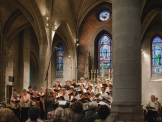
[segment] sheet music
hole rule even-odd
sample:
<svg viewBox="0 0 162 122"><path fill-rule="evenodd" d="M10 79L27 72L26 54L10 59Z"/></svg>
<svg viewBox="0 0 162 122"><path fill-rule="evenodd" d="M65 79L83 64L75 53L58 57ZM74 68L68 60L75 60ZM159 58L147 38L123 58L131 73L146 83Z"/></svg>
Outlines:
<svg viewBox="0 0 162 122"><path fill-rule="evenodd" d="M59 105L66 105L67 101L58 101L59 103Z"/></svg>

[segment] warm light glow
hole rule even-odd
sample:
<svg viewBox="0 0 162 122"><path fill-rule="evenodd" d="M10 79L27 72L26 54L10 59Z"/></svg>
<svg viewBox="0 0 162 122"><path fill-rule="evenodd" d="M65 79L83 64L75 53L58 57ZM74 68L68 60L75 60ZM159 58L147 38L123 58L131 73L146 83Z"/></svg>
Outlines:
<svg viewBox="0 0 162 122"><path fill-rule="evenodd" d="M46 17L46 21L50 20L49 19L49 17Z"/></svg>
<svg viewBox="0 0 162 122"><path fill-rule="evenodd" d="M70 58L72 56L69 55L68 57Z"/></svg>
<svg viewBox="0 0 162 122"><path fill-rule="evenodd" d="M78 46L79 46L78 42L77 45Z"/></svg>

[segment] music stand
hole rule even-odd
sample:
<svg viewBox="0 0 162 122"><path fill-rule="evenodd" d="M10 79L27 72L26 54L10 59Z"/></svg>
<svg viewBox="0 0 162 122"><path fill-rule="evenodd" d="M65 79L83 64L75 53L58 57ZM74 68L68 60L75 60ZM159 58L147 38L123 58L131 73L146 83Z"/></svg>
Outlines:
<svg viewBox="0 0 162 122"><path fill-rule="evenodd" d="M48 73L51 62L53 54L53 52L57 50L59 48L55 47L54 48L52 51L52 52L49 62L46 73L45 81L46 83L46 105L45 103L46 107L46 116L45 116L47 119L47 105L48 91Z"/></svg>

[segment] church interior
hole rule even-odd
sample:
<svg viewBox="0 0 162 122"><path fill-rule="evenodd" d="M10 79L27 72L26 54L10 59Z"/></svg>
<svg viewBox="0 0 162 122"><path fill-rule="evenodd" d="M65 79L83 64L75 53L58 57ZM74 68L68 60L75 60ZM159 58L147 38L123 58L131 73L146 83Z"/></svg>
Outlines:
<svg viewBox="0 0 162 122"><path fill-rule="evenodd" d="M68 80L76 79L77 83L83 77L88 80L89 78L94 84L99 77L101 80L108 79L113 83L113 93L112 112L121 114L124 120L128 120L134 122L140 122L144 121L141 119L143 115L141 111L147 105L151 95L155 95L162 104L162 101L162 24L162 0L0 0L0 88L0 102L3 101L8 102L14 88L19 93L21 93L23 89L28 89L29 86L36 86L38 90L40 87L49 88L53 87L58 79L63 84Z"/></svg>

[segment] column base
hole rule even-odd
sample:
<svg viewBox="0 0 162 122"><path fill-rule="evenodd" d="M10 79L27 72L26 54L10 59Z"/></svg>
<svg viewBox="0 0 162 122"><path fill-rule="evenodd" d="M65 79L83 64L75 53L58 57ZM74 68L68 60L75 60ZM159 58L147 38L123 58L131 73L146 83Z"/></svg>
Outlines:
<svg viewBox="0 0 162 122"><path fill-rule="evenodd" d="M135 104L129 103L113 103L112 105L111 112L110 116L113 116L115 114L119 115L120 119L124 122L144 122L144 116L142 107L141 103L133 103Z"/></svg>

